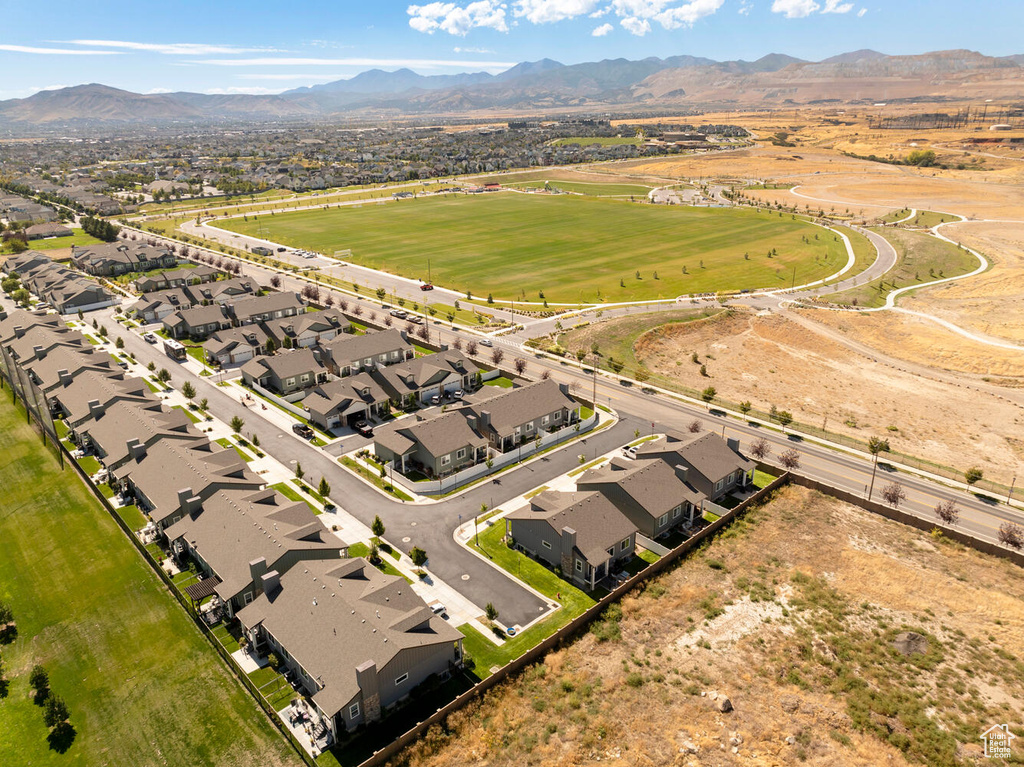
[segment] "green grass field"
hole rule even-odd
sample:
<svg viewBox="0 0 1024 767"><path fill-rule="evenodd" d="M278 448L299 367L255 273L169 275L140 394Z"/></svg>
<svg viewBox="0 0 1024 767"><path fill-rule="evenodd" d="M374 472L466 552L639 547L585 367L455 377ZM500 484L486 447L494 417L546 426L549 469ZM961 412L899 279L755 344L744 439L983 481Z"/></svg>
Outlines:
<svg viewBox="0 0 1024 767"><path fill-rule="evenodd" d="M463 292L539 302L541 292L552 302L636 301L723 290L790 285L795 267L797 281L807 282L826 277L847 260L842 241L792 216L747 210L640 205L622 201L562 196L544 197L508 193L413 200L382 206L304 212L218 222L219 227L253 235L262 226L268 238L286 245L328 252L351 247L356 263L413 278L423 277L430 257L434 282Z"/></svg>
<svg viewBox="0 0 1024 767"><path fill-rule="evenodd" d="M41 446L39 438L6 398L0 405L0 481L5 489L0 505L0 598L12 605L18 625L17 641L1 648L10 685L5 698L0 696L0 764L13 766L191 765L298 765L302 763L276 731L106 512L69 468L61 474L54 456ZM65 754L50 749L41 711L29 698L28 674L37 662L48 670L53 691L67 700L76 737Z"/></svg>
<svg viewBox="0 0 1024 767"><path fill-rule="evenodd" d="M65 248L69 248L73 245L78 246L87 246L103 242L79 229L74 229L71 236L33 240L28 243L29 249L39 251L45 251Z"/></svg>

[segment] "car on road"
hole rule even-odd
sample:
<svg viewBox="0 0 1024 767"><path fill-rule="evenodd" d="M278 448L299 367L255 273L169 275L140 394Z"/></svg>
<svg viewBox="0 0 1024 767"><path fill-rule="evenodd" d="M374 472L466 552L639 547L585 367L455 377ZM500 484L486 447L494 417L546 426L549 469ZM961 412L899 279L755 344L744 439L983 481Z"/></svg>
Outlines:
<svg viewBox="0 0 1024 767"><path fill-rule="evenodd" d="M306 439L313 439L315 435L311 427L303 423L295 423L292 427L293 432Z"/></svg>
<svg viewBox="0 0 1024 767"><path fill-rule="evenodd" d="M434 286L430 283L425 283L420 286L421 291L429 291L434 289Z"/></svg>
<svg viewBox="0 0 1024 767"><path fill-rule="evenodd" d="M277 250L277 252L286 252L288 248L284 247L278 247Z"/></svg>
<svg viewBox="0 0 1024 767"><path fill-rule="evenodd" d="M154 344L158 344L158 338L155 334L151 332L146 332L148 333L143 334L143 338L147 343Z"/></svg>
<svg viewBox="0 0 1024 767"><path fill-rule="evenodd" d="M373 429L371 424L365 420L361 420L354 423L354 428L357 433L365 437L369 437L373 436Z"/></svg>
<svg viewBox="0 0 1024 767"><path fill-rule="evenodd" d="M416 325L422 325L424 321L422 317L416 316L407 318L409 322Z"/></svg>
<svg viewBox="0 0 1024 767"><path fill-rule="evenodd" d="M408 313L406 311L399 309L395 309L390 312L391 316L393 316L399 319L404 319L408 317Z"/></svg>
<svg viewBox="0 0 1024 767"><path fill-rule="evenodd" d="M493 347L493 343L490 339L486 338L479 340L480 345L487 347Z"/></svg>

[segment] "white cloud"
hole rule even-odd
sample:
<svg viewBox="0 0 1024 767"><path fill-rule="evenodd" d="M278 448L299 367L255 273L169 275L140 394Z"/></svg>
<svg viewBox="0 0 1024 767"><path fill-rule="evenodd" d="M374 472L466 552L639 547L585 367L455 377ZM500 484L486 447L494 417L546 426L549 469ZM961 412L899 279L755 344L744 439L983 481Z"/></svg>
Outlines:
<svg viewBox="0 0 1024 767"><path fill-rule="evenodd" d="M815 0L774 0L771 11L774 13L783 13L786 18L803 18L819 10L820 6Z"/></svg>
<svg viewBox="0 0 1024 767"><path fill-rule="evenodd" d="M611 33L614 29L613 25L609 23L606 23L601 25L594 29L591 33L593 37L603 37Z"/></svg>
<svg viewBox="0 0 1024 767"><path fill-rule="evenodd" d="M742 6L738 9L738 13L745 16L749 14L753 7L753 6L749 4L744 0Z"/></svg>
<svg viewBox="0 0 1024 767"><path fill-rule="evenodd" d="M867 12L867 8L862 8L857 12L857 17L860 18L864 16Z"/></svg>
<svg viewBox="0 0 1024 767"><path fill-rule="evenodd" d="M680 27L692 27L699 19L715 14L723 4L725 0L694 0L683 5L669 8L656 15L655 20L668 30L676 29Z"/></svg>
<svg viewBox="0 0 1024 767"><path fill-rule="evenodd" d="M410 5L407 9L410 27L423 33L432 34L438 30L459 36L466 36L473 28L489 28L505 33L509 29L506 20L506 4L497 0L477 0L463 7L451 2L434 2L424 5Z"/></svg>
<svg viewBox="0 0 1024 767"><path fill-rule="evenodd" d="M474 47L459 47L457 46L453 48L453 52L458 53L483 54L492 54L495 52L489 49Z"/></svg>
<svg viewBox="0 0 1024 767"><path fill-rule="evenodd" d="M649 21L635 17L625 17L620 22L621 26L633 35L642 37L652 30Z"/></svg>
<svg viewBox="0 0 1024 767"><path fill-rule="evenodd" d="M514 16L524 18L532 23L537 24L552 23L592 13L599 4L600 0L517 0L514 4Z"/></svg>
<svg viewBox="0 0 1024 767"><path fill-rule="evenodd" d="M0 44L0 51L5 51L43 55L120 55L120 52L110 51L67 49L46 48L27 46Z"/></svg>
<svg viewBox="0 0 1024 767"><path fill-rule="evenodd" d="M169 89L165 88L154 88L144 92L148 95L156 95L169 93L173 92Z"/></svg>
<svg viewBox="0 0 1024 767"><path fill-rule="evenodd" d="M505 71L519 62L476 61L467 60L401 59L334 58L263 57L246 59L218 59L196 60L192 63L203 65L232 67L251 66L338 66L395 68L406 67L416 69L476 68L491 71Z"/></svg>
<svg viewBox="0 0 1024 767"><path fill-rule="evenodd" d="M105 48L118 48L127 50L151 52L170 55L206 55L247 53L263 51L274 51L274 48L245 48L228 45L191 43L142 43L130 41L108 40L80 40L54 41L75 45Z"/></svg>
<svg viewBox="0 0 1024 767"><path fill-rule="evenodd" d="M841 14L845 14L851 11L854 7L854 3L844 3L839 0L826 0L825 5L821 12L824 14L830 13Z"/></svg>

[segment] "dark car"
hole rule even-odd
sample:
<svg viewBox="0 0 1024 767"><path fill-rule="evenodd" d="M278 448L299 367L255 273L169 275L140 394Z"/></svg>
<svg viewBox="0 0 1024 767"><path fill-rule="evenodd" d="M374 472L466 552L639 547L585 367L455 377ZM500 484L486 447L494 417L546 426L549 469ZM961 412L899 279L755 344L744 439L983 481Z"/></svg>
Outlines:
<svg viewBox="0 0 1024 767"><path fill-rule="evenodd" d="M356 432L365 437L371 437L373 434L373 429L371 424L365 420L360 420L355 423L354 428Z"/></svg>
<svg viewBox="0 0 1024 767"><path fill-rule="evenodd" d="M430 283L425 283L420 286L421 291L426 291L433 290L434 286Z"/></svg>
<svg viewBox="0 0 1024 767"><path fill-rule="evenodd" d="M286 252L287 248L285 247L278 247L277 250L277 252Z"/></svg>
<svg viewBox="0 0 1024 767"><path fill-rule="evenodd" d="M314 433L309 425L302 423L295 423L292 427L293 431L300 436L306 439L314 439Z"/></svg>

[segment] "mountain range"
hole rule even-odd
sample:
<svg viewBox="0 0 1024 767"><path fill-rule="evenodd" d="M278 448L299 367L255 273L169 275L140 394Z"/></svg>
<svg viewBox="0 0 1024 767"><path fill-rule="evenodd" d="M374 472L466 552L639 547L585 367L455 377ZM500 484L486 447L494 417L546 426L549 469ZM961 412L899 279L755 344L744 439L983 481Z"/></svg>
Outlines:
<svg viewBox="0 0 1024 767"><path fill-rule="evenodd" d="M38 126L226 121L265 121L416 116L448 116L473 113L538 114L558 112L680 108L703 109L792 106L825 101L866 102L914 99L1017 99L1024 90L1024 56L991 57L972 51L956 50L906 56L859 50L813 63L782 54L770 54L755 61L719 61L685 55L637 60L613 59L567 66L550 59L521 63L497 75L484 72L424 76L407 69L366 71L352 78L290 90L278 95L214 95L194 93L139 94L95 83L41 92L27 98L0 101L0 125L11 129Z"/></svg>

